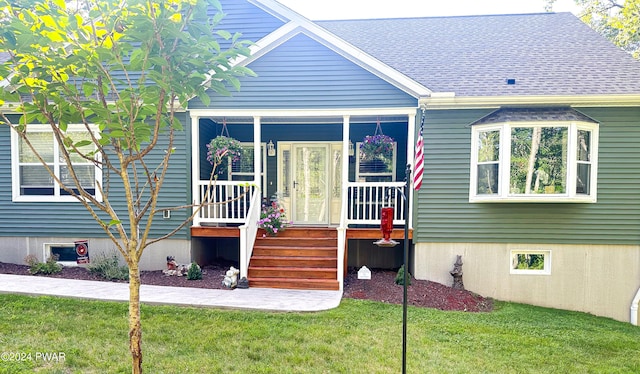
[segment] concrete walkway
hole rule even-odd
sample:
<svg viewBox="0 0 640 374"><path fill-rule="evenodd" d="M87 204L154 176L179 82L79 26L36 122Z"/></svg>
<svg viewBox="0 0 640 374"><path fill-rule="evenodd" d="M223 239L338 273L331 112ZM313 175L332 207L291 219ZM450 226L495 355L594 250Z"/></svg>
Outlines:
<svg viewBox="0 0 640 374"><path fill-rule="evenodd" d="M147 304L176 305L233 309L239 309L290 312L309 312L326 310L338 307L342 297L342 291L324 291L290 290L256 288L227 290L141 285L140 300ZM122 283L61 279L44 277L0 274L0 293L55 296L110 301L128 301L129 295L128 284Z"/></svg>

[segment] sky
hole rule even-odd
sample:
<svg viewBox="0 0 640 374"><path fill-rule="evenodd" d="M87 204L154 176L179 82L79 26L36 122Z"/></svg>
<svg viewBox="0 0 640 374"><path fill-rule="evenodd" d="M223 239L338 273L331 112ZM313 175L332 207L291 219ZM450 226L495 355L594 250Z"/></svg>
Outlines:
<svg viewBox="0 0 640 374"><path fill-rule="evenodd" d="M540 0L277 0L281 3L312 20L379 18L449 16L500 14L537 13L544 12L545 0ZM579 11L579 6L575 5L574 0L557 0L552 9L556 12L572 12L577 15Z"/></svg>

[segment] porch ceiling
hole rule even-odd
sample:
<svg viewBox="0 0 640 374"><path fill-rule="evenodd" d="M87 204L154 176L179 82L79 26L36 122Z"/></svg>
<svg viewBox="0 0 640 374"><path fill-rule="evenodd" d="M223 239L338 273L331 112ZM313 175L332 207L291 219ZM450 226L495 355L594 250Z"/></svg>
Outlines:
<svg viewBox="0 0 640 374"><path fill-rule="evenodd" d="M303 124L312 123L335 124L343 124L343 118L336 116L328 116L324 117L316 116L301 116L299 117L260 117L261 124ZM394 123L408 121L406 116L388 116L351 116L349 122L352 124L357 124L361 123L368 124L374 123L379 119L381 123ZM207 118L217 123L222 123L224 119L229 124L251 124L254 122L253 117L247 116L236 116L232 117L214 116L200 118Z"/></svg>

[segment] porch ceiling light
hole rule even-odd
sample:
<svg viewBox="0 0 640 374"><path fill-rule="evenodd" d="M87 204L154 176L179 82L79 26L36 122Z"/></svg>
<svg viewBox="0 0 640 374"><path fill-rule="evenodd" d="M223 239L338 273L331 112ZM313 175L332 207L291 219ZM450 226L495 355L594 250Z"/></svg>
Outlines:
<svg viewBox="0 0 640 374"><path fill-rule="evenodd" d="M267 145L267 152L268 156L275 156L276 154L275 147L274 143L270 140Z"/></svg>

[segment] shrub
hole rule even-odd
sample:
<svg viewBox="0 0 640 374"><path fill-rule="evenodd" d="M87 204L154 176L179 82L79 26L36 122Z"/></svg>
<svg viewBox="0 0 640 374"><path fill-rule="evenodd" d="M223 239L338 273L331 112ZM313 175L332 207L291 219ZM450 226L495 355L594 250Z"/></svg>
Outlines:
<svg viewBox="0 0 640 374"><path fill-rule="evenodd" d="M202 278L202 271L200 267L197 263L193 262L192 262L188 269L187 275L187 279L190 280L201 280Z"/></svg>
<svg viewBox="0 0 640 374"><path fill-rule="evenodd" d="M105 254L99 255L87 268L91 274L95 274L107 280L129 280L129 270L127 266L120 264L118 256L115 252L109 255Z"/></svg>
<svg viewBox="0 0 640 374"><path fill-rule="evenodd" d="M58 255L52 255L43 263L39 261L35 255L28 255L25 259L25 261L29 267L29 273L33 275L40 274L52 274L59 273L62 269L62 265L57 263L58 259Z"/></svg>
<svg viewBox="0 0 640 374"><path fill-rule="evenodd" d="M405 272L404 265L399 269L399 270L395 279L395 283L398 285L404 285L404 270ZM411 274L409 273L407 273L407 286L410 285L411 285Z"/></svg>

